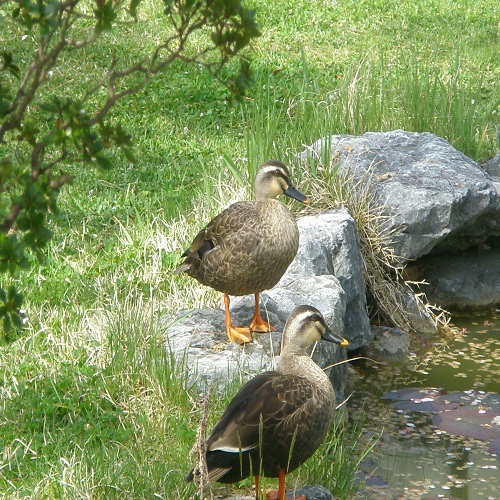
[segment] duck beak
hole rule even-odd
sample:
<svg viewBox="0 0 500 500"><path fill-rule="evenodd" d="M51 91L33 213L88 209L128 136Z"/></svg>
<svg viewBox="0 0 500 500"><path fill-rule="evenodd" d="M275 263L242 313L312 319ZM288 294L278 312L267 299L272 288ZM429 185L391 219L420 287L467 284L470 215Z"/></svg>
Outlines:
<svg viewBox="0 0 500 500"><path fill-rule="evenodd" d="M348 346L348 341L344 338L332 333L330 329L328 329L323 336L322 339L327 341L332 342L341 346Z"/></svg>
<svg viewBox="0 0 500 500"><path fill-rule="evenodd" d="M284 192L285 195L305 204L309 204L310 202L309 198L301 193L291 184L290 183L288 187Z"/></svg>

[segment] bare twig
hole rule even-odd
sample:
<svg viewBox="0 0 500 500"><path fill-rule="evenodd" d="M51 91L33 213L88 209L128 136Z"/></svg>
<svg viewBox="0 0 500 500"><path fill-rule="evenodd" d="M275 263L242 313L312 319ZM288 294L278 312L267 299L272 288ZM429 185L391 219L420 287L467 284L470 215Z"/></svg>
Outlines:
<svg viewBox="0 0 500 500"><path fill-rule="evenodd" d="M201 416L197 431L196 439L190 454L192 461L195 462L194 471L194 480L199 496L203 499L205 494L204 489L208 488L210 499L214 498L208 477L208 472L206 460L206 436L207 422L209 413L212 387L210 386L207 393L200 396Z"/></svg>

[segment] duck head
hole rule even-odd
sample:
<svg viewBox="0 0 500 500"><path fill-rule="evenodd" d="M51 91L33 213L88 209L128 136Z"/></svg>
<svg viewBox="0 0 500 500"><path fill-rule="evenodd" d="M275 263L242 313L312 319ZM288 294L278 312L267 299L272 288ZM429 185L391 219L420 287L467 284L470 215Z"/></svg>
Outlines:
<svg viewBox="0 0 500 500"><path fill-rule="evenodd" d="M270 160L260 165L254 183L254 191L256 200L273 199L283 194L296 200L307 204L310 202L308 198L297 190L290 181L290 175L286 166L281 162L274 160Z"/></svg>
<svg viewBox="0 0 500 500"><path fill-rule="evenodd" d="M309 345L320 340L324 340L335 343L342 346L347 346L349 341L335 334L329 329L323 316L319 310L311 306L303 305L295 308L290 315L285 325L283 335L282 346L282 350L291 350L295 352L304 352Z"/></svg>

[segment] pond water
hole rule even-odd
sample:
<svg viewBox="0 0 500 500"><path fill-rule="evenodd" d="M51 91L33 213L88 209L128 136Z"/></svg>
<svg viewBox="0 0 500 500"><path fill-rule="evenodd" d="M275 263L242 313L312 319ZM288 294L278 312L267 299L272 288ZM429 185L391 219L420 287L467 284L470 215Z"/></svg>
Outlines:
<svg viewBox="0 0 500 500"><path fill-rule="evenodd" d="M453 321L458 333L455 338L446 341L420 346L415 350L408 362L375 364L371 362L354 363L357 375L350 403L351 413L363 412L367 435L382 435L375 449L362 464L365 485L359 496L364 498L419 499L451 498L472 500L477 499L500 499L500 442L484 440L483 430L498 436L500 427L492 432L487 420L477 421L477 417L500 414L500 310L493 313L472 317L454 317ZM442 399L447 404L445 417L452 415L448 410L453 408L474 410L474 418L465 413L451 419L452 425L462 424L465 430L477 429L482 440L450 434L443 430L442 420L436 420L436 412L415 411L418 407L405 396L406 388L414 388L421 398L417 403ZM426 391L433 388L439 391Z"/></svg>

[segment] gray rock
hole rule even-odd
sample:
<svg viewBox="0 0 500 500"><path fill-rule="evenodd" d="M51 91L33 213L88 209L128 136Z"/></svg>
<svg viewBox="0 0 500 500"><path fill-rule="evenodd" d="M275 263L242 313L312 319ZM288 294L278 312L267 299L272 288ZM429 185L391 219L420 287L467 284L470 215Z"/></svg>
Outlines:
<svg viewBox="0 0 500 500"><path fill-rule="evenodd" d="M295 490L287 490L286 495L293 499L293 494L295 497L299 497L302 495L306 497L306 500L334 500L333 495L325 488L319 485L311 485ZM255 497L251 497L247 496L243 497L239 497L231 496L233 497L228 497L224 500L255 500Z"/></svg>
<svg viewBox="0 0 500 500"><path fill-rule="evenodd" d="M450 309L478 308L487 307L493 304L500 304L500 248L483 251L476 250L457 255L436 256L425 259L422 263L426 280L429 284L420 288L426 293L429 302L439 304L443 307Z"/></svg>
<svg viewBox="0 0 500 500"><path fill-rule="evenodd" d="M298 222L300 237L299 249L296 257L288 269L283 279L286 280L288 275L299 274L307 276L318 276L332 274L337 277L346 295L346 305L343 336L348 339L350 344L347 350L353 350L371 341L371 336L368 317L366 311L366 301L363 274L363 263L359 245L359 238L355 221L346 209L339 209L301 218Z"/></svg>
<svg viewBox="0 0 500 500"><path fill-rule="evenodd" d="M378 360L382 359L394 361L399 360L405 360L409 354L411 338L409 333L398 328L392 328L380 326L376 326L371 329L374 335L373 342L363 349L363 355Z"/></svg>
<svg viewBox="0 0 500 500"><path fill-rule="evenodd" d="M432 335L438 333L438 328L430 314L418 304L414 292L409 291L405 293L404 308L406 312L409 324L411 330L419 334Z"/></svg>
<svg viewBox="0 0 500 500"><path fill-rule="evenodd" d="M242 383L254 375L263 371L275 368L280 351L281 334L285 321L295 306L303 304L316 305L323 314L331 330L340 334L343 330L343 319L345 311L345 295L337 279L333 276L290 277L289 282L262 295L261 305L263 317L269 318L279 331L269 334L254 334L254 341L244 346L228 343L225 331L224 314L222 310L190 310L165 318L167 345L177 361L183 363L188 375L188 384L197 386L198 391L205 392L210 385L222 388L227 381L238 378ZM314 349L313 358L318 365L325 368L346 358L345 349L329 342L319 342ZM245 296L233 301L232 318L234 324L247 324L252 315L254 304L253 296ZM344 395L344 364L330 369L329 375L336 392L338 402L342 402Z"/></svg>
<svg viewBox="0 0 500 500"><path fill-rule="evenodd" d="M228 342L225 330L224 312L220 310L205 310L193 309L163 318L167 347L177 361L186 372L188 379L188 385L195 385L200 392L205 392L210 385L216 389L223 389L228 381L239 380L241 385L255 374L275 368L276 364L276 356L279 352L280 339L281 335L277 332L260 336L253 342L242 347Z"/></svg>
<svg viewBox="0 0 500 500"><path fill-rule="evenodd" d="M500 208L497 191L489 175L480 168L478 164L455 149L445 140L429 133L415 133L398 130L384 133L367 133L361 136L334 136L316 141L302 156L312 155L321 157L323 148L330 147L332 156L338 159L340 170L348 169L357 181L361 179L371 185L380 203L385 206L389 217L389 226L394 235L392 245L396 254L404 259L416 259L434 250L442 252L467 248L482 242L493 235L500 236Z"/></svg>
<svg viewBox="0 0 500 500"><path fill-rule="evenodd" d="M498 304L498 283L500 279L497 266L491 265L487 278L480 264L481 260L494 263L496 254L487 255L482 247L498 248L500 241L500 180L496 169L499 159L494 157L484 168L492 174L493 178L475 162L456 150L445 140L428 133L420 134L402 131L384 133L367 133L362 136L335 136L317 141L301 156L322 154L323 148L330 148L333 157L338 161L340 171L348 169L355 181L366 183L388 215L388 228L394 236L390 245L402 261L420 259L425 256L446 255L440 262L448 262L449 275L440 277L440 267L431 275L422 274L421 279L432 282L431 287L422 287L430 301L444 307L472 307ZM437 330L427 313L419 311L412 297L408 294L411 327L417 332L431 333ZM460 257L454 258L453 254L462 254L466 250L470 266ZM476 285L465 286L466 282ZM456 263L454 272L452 263Z"/></svg>
<svg viewBox="0 0 500 500"><path fill-rule="evenodd" d="M493 177L500 177L500 153L497 154L497 155L486 162L482 165L482 167L487 173Z"/></svg>
<svg viewBox="0 0 500 500"><path fill-rule="evenodd" d="M327 489L322 486L318 485L312 485L310 486L306 486L295 491L295 496L299 496L304 495L306 498L306 500L334 500L333 495ZM291 491L286 492L290 495L294 492L290 490Z"/></svg>

